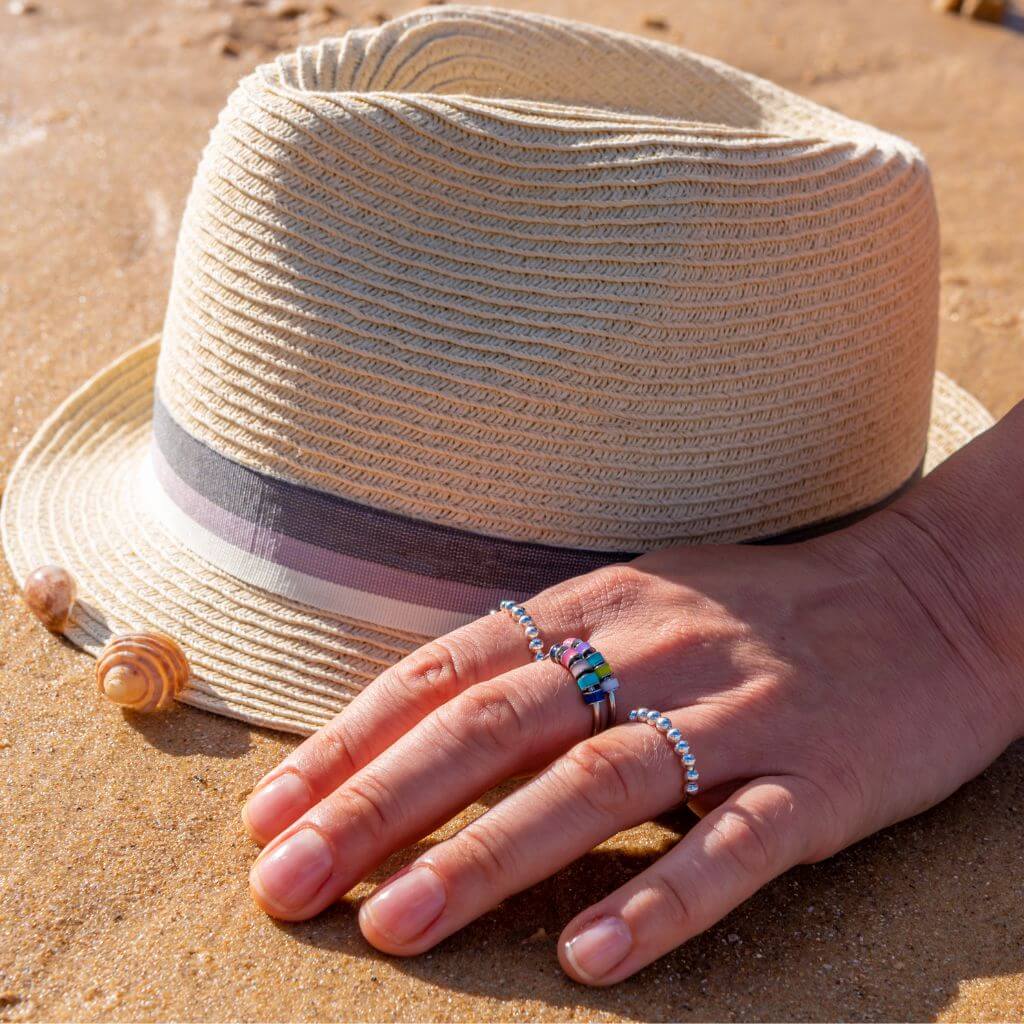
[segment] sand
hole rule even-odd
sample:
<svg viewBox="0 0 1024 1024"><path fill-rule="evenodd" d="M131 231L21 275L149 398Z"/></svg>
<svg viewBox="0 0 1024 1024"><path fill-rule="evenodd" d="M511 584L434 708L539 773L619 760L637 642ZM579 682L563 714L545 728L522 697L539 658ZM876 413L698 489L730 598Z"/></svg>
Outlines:
<svg viewBox="0 0 1024 1024"><path fill-rule="evenodd" d="M819 865L790 872L709 932L612 991L590 991L566 981L554 959L555 936L574 913L651 861L689 825L684 815L622 835L542 886L518 897L422 958L401 962L375 953L360 938L351 901L305 925L282 926L256 912L247 894L246 873L255 852L239 826L238 809L249 788L296 741L190 709L152 718L131 717L100 701L91 688L92 662L30 621L4 567L0 663L0 1019L97 1020L467 1020L1021 1019L1024 1007L1024 746L1018 745L943 805ZM34 14L0 5L0 478L51 406L89 374L160 327L179 215L201 146L237 77L278 49L409 9L414 3L250 4L124 0L40 0ZM768 77L835 108L912 138L930 157L944 226L940 365L1001 414L1024 392L1024 212L1019 185L1024 158L1024 20L998 28L931 13L927 1L693 0L684 3L553 0L528 6L679 42Z"/></svg>

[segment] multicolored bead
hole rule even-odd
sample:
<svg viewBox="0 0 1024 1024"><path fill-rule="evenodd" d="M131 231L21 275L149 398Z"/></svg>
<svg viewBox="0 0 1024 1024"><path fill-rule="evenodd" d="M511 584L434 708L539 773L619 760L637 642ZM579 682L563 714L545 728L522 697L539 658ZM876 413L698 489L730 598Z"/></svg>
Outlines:
<svg viewBox="0 0 1024 1024"><path fill-rule="evenodd" d="M615 692L618 688L618 682L611 673L611 669L602 655L593 647L577 637L569 637L549 649L547 656L569 671L576 681L584 703L594 707L594 734L614 723L616 714L616 703ZM602 705L608 709L606 714L597 710Z"/></svg>

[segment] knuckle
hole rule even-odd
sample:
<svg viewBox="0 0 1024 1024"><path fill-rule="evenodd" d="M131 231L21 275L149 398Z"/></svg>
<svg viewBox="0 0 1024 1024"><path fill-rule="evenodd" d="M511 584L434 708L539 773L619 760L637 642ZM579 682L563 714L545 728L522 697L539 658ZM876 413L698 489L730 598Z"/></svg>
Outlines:
<svg viewBox="0 0 1024 1024"><path fill-rule="evenodd" d="M482 683L463 693L455 699L439 708L435 715L437 722L447 736L461 746L490 753L519 749L529 738L529 729L525 717L508 691L498 685Z"/></svg>
<svg viewBox="0 0 1024 1024"><path fill-rule="evenodd" d="M812 824L807 830L807 838L801 859L802 863L813 863L830 857L846 845L845 830L837 799L827 784L817 781L812 777L799 777L794 782L803 817Z"/></svg>
<svg viewBox="0 0 1024 1024"><path fill-rule="evenodd" d="M606 566L577 577L545 593L556 600L560 619L589 631L612 624L626 611L636 607L644 587L649 586L649 577L627 562Z"/></svg>
<svg viewBox="0 0 1024 1024"><path fill-rule="evenodd" d="M448 640L438 639L428 643L396 664L392 670L392 676L398 698L422 708L431 708L442 705L454 697L459 691L459 672L462 656L457 647Z"/></svg>
<svg viewBox="0 0 1024 1024"><path fill-rule="evenodd" d="M513 862L512 845L493 824L472 823L459 834L457 841L464 849L473 869L481 875L484 885L491 891L504 891L508 886L508 880L516 874Z"/></svg>
<svg viewBox="0 0 1024 1024"><path fill-rule="evenodd" d="M636 606L648 581L648 577L629 563L621 563L607 566L585 578L587 591L583 596L587 604L598 607L603 610L605 619L614 619L622 609L630 609Z"/></svg>
<svg viewBox="0 0 1024 1024"><path fill-rule="evenodd" d="M592 810L601 815L615 814L635 804L643 786L639 758L612 737L599 737L579 744L565 753L564 760L571 787Z"/></svg>
<svg viewBox="0 0 1024 1024"><path fill-rule="evenodd" d="M654 871L652 886L658 910L673 924L673 930L688 933L697 929L699 899L697 893L687 883L685 879L671 872L672 871Z"/></svg>
<svg viewBox="0 0 1024 1024"><path fill-rule="evenodd" d="M337 798L340 804L340 815L346 826L357 828L362 836L375 847L383 842L393 831L395 814L386 790L378 782L367 775L356 775L337 791Z"/></svg>
<svg viewBox="0 0 1024 1024"><path fill-rule="evenodd" d="M742 877L763 877L767 874L774 874L777 842L774 827L768 819L747 810L733 810L712 826L721 838L723 853L733 862Z"/></svg>
<svg viewBox="0 0 1024 1024"><path fill-rule="evenodd" d="M323 796L323 786L314 786L314 778L330 778L340 770L346 777L355 773L359 768L352 747L352 740L339 720L335 719L322 729L312 745L307 756L295 761L295 769L319 797ZM318 770L309 772L307 758L309 762L313 762Z"/></svg>
<svg viewBox="0 0 1024 1024"><path fill-rule="evenodd" d="M792 768L791 782L799 788L801 803L814 809L820 816L821 830L841 835L843 820L866 820L875 815L879 798L869 783L865 770L865 763L854 738L841 735L836 737L832 743L817 742L809 745L810 749L794 752L791 760Z"/></svg>

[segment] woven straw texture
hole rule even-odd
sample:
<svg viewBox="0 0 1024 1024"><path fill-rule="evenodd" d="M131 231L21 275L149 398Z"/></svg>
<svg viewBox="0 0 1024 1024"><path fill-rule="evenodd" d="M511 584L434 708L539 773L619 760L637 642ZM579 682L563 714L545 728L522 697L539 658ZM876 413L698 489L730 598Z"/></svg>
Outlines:
<svg viewBox="0 0 1024 1024"><path fill-rule="evenodd" d="M927 168L915 147L721 64L666 45L544 17L474 8L437 7L284 56L245 79L228 102L201 162L182 224L162 345L145 344L93 379L51 417L21 458L4 497L3 540L18 581L40 562L59 562L77 574L83 601L69 638L94 652L112 631L149 624L175 636L189 653L194 675L184 700L252 722L303 733L323 723L381 670L427 639L325 614L251 588L199 560L160 531L139 499L139 470L148 446L154 372L161 399L184 429L227 457L264 473L412 517L493 536L609 551L645 550L676 541L731 541L766 536L873 504L904 482L926 454L929 468L992 422L976 402L934 371L938 246L934 204Z"/></svg>

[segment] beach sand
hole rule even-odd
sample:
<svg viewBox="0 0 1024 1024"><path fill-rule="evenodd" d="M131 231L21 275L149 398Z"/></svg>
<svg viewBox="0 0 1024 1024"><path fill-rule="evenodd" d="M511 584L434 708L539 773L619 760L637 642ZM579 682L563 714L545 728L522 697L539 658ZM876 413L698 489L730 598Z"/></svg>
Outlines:
<svg viewBox="0 0 1024 1024"><path fill-rule="evenodd" d="M253 908L245 879L254 854L237 815L250 786L296 741L187 708L147 719L123 714L93 692L91 659L45 633L27 614L4 567L0 655L0 1019L99 1020L469 1020L1020 1019L1024 1014L1024 746L1018 745L943 805L821 864L792 871L707 933L616 989L594 992L568 982L555 961L555 938L570 916L650 862L689 825L685 814L623 834L549 882L512 900L426 956L406 961L383 957L361 941L352 899L309 924L278 925ZM278 49L402 12L416 4L310 3L259 5L142 0L39 0L35 12L0 5L0 269L0 478L53 404L110 359L160 328L179 215L202 145L235 80ZM999 28L930 12L928 1L669 0L553 0L527 6L681 43L765 76L841 111L907 136L923 148L933 168L943 227L942 307L939 364L1001 414L1024 392L1024 201L1024 38L1020 16Z"/></svg>

